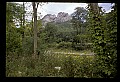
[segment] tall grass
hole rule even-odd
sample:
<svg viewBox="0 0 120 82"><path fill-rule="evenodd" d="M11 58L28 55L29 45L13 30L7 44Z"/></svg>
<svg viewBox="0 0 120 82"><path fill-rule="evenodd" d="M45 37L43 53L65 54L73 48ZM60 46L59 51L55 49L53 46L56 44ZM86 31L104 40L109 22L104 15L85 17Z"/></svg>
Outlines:
<svg viewBox="0 0 120 82"><path fill-rule="evenodd" d="M68 55L62 54L45 53L41 55L39 55L39 57L37 59L33 60L31 56L28 56L24 57L26 56L16 57L14 56L11 60L7 58L6 63L6 76L9 77L48 77L46 76L53 77L74 77L89 78L94 77L94 73L93 75L94 69L93 71L94 67L93 68L94 64L94 56L74 56L67 54ZM57 67L61 67L60 71L58 73L58 70L54 68Z"/></svg>

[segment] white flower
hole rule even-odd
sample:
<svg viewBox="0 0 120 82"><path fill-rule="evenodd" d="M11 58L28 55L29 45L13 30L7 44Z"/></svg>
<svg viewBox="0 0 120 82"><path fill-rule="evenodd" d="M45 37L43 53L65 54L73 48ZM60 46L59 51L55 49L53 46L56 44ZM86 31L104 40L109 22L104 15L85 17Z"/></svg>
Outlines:
<svg viewBox="0 0 120 82"><path fill-rule="evenodd" d="M19 74L23 73L19 71L18 71Z"/></svg>
<svg viewBox="0 0 120 82"><path fill-rule="evenodd" d="M111 58L109 55L108 58Z"/></svg>
<svg viewBox="0 0 120 82"><path fill-rule="evenodd" d="M59 72L61 68L62 67L56 67L54 68L58 70L58 72Z"/></svg>

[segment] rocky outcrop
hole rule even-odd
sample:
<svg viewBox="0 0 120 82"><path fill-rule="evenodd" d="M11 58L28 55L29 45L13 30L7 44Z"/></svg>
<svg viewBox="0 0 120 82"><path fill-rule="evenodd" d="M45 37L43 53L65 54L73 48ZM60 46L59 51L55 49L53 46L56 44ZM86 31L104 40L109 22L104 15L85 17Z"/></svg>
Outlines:
<svg viewBox="0 0 120 82"><path fill-rule="evenodd" d="M71 20L71 16L68 15L68 13L60 12L59 12L57 16L57 20L56 18L55 22L63 22Z"/></svg>
<svg viewBox="0 0 120 82"><path fill-rule="evenodd" d="M46 15L42 18L42 23L44 27L48 22L55 22L54 19L55 21L56 17L55 15L48 14Z"/></svg>
<svg viewBox="0 0 120 82"><path fill-rule="evenodd" d="M68 21L72 19L72 17L68 15L69 14L64 12L60 12L57 14L57 18L56 15L53 15L49 14L45 15L42 19L43 26L45 26L48 22L52 22L59 23Z"/></svg>

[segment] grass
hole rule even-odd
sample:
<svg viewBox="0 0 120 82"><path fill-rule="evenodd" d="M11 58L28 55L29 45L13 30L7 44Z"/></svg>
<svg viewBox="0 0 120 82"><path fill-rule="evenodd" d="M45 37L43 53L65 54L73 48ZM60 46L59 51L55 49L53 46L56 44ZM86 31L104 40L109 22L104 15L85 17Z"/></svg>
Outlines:
<svg viewBox="0 0 120 82"><path fill-rule="evenodd" d="M94 56L72 56L68 54L69 55L59 54L47 53L42 56L40 56L35 60L33 60L31 56L23 57L24 56L13 58L12 57L12 61L11 59L9 63L9 59L7 59L6 68L6 76L9 77L47 77L45 76L50 77L92 77L92 72L91 74L92 66L91 64L93 63ZM59 71L54 68L56 67L58 67L56 66L61 67L61 69L59 73L57 72ZM90 74L87 73L91 72L90 73Z"/></svg>
<svg viewBox="0 0 120 82"><path fill-rule="evenodd" d="M78 55L76 54L81 55L79 54L83 55L81 54L85 55L89 54L87 55L91 54L95 54L90 50L84 50L78 51L71 49L69 49L65 48L67 49L62 48L64 49L60 48L60 49L55 48L51 48L47 51L50 52L51 52L55 53L53 52L58 53L56 52L60 53L65 54L63 53L68 54L66 53L71 54L75 55L74 54Z"/></svg>

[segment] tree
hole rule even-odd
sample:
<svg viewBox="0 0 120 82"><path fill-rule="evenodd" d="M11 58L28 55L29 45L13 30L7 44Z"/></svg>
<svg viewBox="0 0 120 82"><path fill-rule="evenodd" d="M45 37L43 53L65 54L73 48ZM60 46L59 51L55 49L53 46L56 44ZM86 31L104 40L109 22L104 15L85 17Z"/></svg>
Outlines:
<svg viewBox="0 0 120 82"><path fill-rule="evenodd" d="M98 7L98 3L89 3L89 5L88 5L90 13L89 14L89 23L90 21L89 25L91 29L91 31L93 46L94 51L96 54L96 74L100 76L101 77L108 77L106 78L115 77L116 75L116 67L117 53L116 49L117 43L117 9L115 4L114 9L115 10L111 11L107 16L107 14L103 14L104 12L103 13L100 7ZM107 17L107 21L105 21L106 19ZM109 18L111 19L108 19Z"/></svg>
<svg viewBox="0 0 120 82"><path fill-rule="evenodd" d="M109 67L109 71L108 69L109 73L109 75L107 76L112 77L116 77L117 69L116 71L117 65L117 4L115 3L112 7L112 9L115 9L113 10L105 16L106 20L106 24L107 22L106 27L107 27L106 30L106 34L105 32L106 36L105 34L106 41L107 45L106 43L105 49L107 56L107 62L110 64L106 67ZM108 75L108 71L107 73Z"/></svg>
<svg viewBox="0 0 120 82"><path fill-rule="evenodd" d="M18 23L21 18L21 15L22 11L21 13L22 8L21 5L15 4L17 3L12 3L8 2L6 8L6 52L8 56L10 52L11 53L17 53L15 52L20 53L21 51L20 52L21 48L22 45L21 42L22 42L21 39L22 41L22 36L19 30L19 32L17 31L20 29L16 28L15 22L18 20Z"/></svg>
<svg viewBox="0 0 120 82"><path fill-rule="evenodd" d="M85 43L85 39L88 38L84 36L86 31L85 32L87 25L86 20L87 22L88 11L82 7L77 7L76 9L75 7L75 11L76 12L72 13L72 22L71 20L73 27L77 30L77 34L74 38L73 45L73 47L77 48L78 49L82 49L83 43ZM81 43L80 44L80 45L77 44ZM75 47L75 46L76 46L77 47Z"/></svg>
<svg viewBox="0 0 120 82"><path fill-rule="evenodd" d="M25 26L25 3L23 1L23 17L22 15L23 19L22 17L23 22L21 27L24 29L22 30L24 30ZM23 36L22 36L24 39L24 31L23 31Z"/></svg>
<svg viewBox="0 0 120 82"><path fill-rule="evenodd" d="M90 5L90 10L96 14L97 14L101 13L98 11L100 11L98 5L98 3L88 3L89 7Z"/></svg>
<svg viewBox="0 0 120 82"><path fill-rule="evenodd" d="M46 28L45 26L45 31L47 35L46 42L51 43L55 42L56 40L57 28L54 24L50 23L47 23Z"/></svg>
<svg viewBox="0 0 120 82"><path fill-rule="evenodd" d="M34 17L34 58L36 56L37 52L36 53L37 49L37 8L39 3L32 2L33 10L34 15L33 13Z"/></svg>
<svg viewBox="0 0 120 82"><path fill-rule="evenodd" d="M20 4L15 3L11 2L7 2L7 6L6 11L7 12L6 15L6 20L7 18L6 22L8 23L12 22L21 24L20 25L21 26L22 26L22 22L23 20L22 16L24 11L23 8L24 7ZM18 26L19 26L19 25L15 25Z"/></svg>
<svg viewBox="0 0 120 82"><path fill-rule="evenodd" d="M87 14L87 10L86 10L82 7L77 7L76 9L75 7L75 11L76 12L72 13L72 21L71 21L74 27L77 31L77 34L82 33L82 29L84 22L85 20L86 22ZM80 28L80 32L79 30Z"/></svg>

